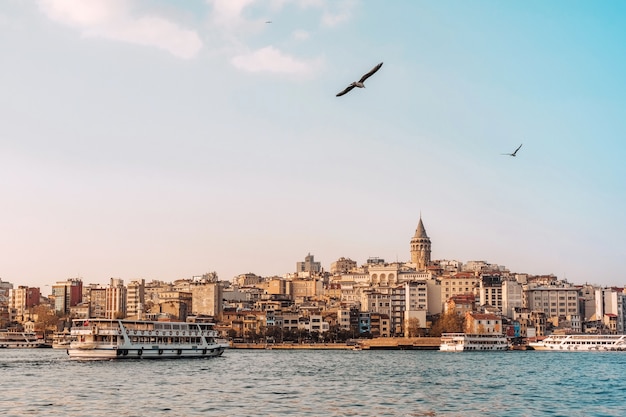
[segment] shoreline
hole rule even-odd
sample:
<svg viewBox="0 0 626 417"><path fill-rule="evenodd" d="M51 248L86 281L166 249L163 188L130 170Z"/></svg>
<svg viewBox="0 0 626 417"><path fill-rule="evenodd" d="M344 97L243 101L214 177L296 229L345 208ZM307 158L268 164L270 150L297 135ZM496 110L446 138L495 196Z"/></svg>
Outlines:
<svg viewBox="0 0 626 417"><path fill-rule="evenodd" d="M429 337L403 338L388 338L366 339L351 344L343 343L230 343L230 348L235 349L266 349L271 350L275 349L282 350L439 350L441 339L437 337Z"/></svg>

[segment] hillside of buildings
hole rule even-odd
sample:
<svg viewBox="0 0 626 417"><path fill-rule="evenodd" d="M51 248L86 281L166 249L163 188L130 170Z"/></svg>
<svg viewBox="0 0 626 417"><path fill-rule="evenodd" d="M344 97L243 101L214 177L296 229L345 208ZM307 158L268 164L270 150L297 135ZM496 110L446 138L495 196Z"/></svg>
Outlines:
<svg viewBox="0 0 626 417"><path fill-rule="evenodd" d="M309 254L295 265L295 271L279 276L262 277L252 273L242 274L231 280L220 280L215 272L171 282L135 280L126 283L120 278L111 278L108 285L86 284L78 278L59 281L51 286L51 294L44 295L39 288L25 287L0 280L0 329L25 329L47 334L67 328L72 318L129 318L163 320L187 320L198 316L213 319L223 337L242 342L331 342L362 338L436 336L448 331L485 332L501 332L519 340L540 338L552 333L624 333L626 293L624 289L572 284L553 275L531 275L512 272L503 266L480 261L430 260L431 243L421 219L411 241L409 262L388 262L379 258L371 258L361 265L348 258L339 258L326 270Z"/></svg>

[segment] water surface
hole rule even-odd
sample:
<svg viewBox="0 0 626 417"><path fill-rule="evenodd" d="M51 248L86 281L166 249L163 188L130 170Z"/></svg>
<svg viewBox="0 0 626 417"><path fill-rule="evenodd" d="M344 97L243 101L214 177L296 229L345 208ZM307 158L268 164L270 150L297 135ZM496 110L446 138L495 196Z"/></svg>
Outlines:
<svg viewBox="0 0 626 417"><path fill-rule="evenodd" d="M222 357L210 359L138 360L95 362L69 361L64 350L43 349L23 350L0 349L0 416L338 416L626 416L626 352L481 352L449 353L434 351L333 351L227 350Z"/></svg>

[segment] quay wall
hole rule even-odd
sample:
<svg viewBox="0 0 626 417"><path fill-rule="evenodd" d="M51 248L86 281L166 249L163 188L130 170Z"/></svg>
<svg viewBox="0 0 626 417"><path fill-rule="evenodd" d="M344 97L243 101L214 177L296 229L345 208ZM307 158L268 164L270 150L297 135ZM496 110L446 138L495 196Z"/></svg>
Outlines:
<svg viewBox="0 0 626 417"><path fill-rule="evenodd" d="M345 343L267 343L231 343L231 348L238 349L282 349L286 350L295 349L307 349L330 350L334 349L341 350L353 350L357 347L363 350L438 350L440 343L440 337L420 337L408 338L400 337L398 338L385 338L367 339L359 340L349 344Z"/></svg>

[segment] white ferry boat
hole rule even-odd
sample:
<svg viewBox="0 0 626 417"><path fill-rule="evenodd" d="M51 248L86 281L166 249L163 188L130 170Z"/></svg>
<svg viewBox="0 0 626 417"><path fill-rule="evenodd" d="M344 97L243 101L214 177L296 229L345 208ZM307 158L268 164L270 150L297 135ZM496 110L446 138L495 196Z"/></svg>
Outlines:
<svg viewBox="0 0 626 417"><path fill-rule="evenodd" d="M53 334L52 341L52 348L59 349L65 349L69 348L72 340L74 339L69 330L65 329L63 332L57 332Z"/></svg>
<svg viewBox="0 0 626 417"><path fill-rule="evenodd" d="M499 334L476 334L454 333L443 333L441 337L440 351L456 352L467 351L502 351L509 350L509 345L506 336Z"/></svg>
<svg viewBox="0 0 626 417"><path fill-rule="evenodd" d="M199 358L220 356L224 351L224 345L216 341L218 333L213 329L213 323L199 323L98 319L74 320L71 332L73 339L67 352L70 359L91 360L142 358L149 359L182 358Z"/></svg>
<svg viewBox="0 0 626 417"><path fill-rule="evenodd" d="M569 335L551 335L540 341L534 342L530 342L529 346L535 350L546 351L626 351L626 335L612 335L590 334L573 334Z"/></svg>
<svg viewBox="0 0 626 417"><path fill-rule="evenodd" d="M52 346L41 339L37 335L33 332L24 331L0 330L0 348L49 348Z"/></svg>

